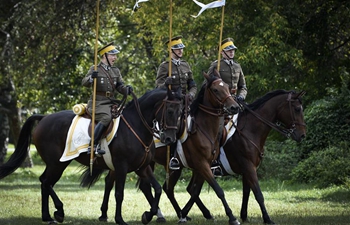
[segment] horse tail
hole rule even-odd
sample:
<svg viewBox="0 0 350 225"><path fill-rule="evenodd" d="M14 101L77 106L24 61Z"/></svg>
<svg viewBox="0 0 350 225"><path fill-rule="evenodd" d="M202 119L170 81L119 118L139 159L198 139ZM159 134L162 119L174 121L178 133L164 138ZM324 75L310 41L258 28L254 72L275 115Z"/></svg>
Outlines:
<svg viewBox="0 0 350 225"><path fill-rule="evenodd" d="M107 170L103 169L93 168L92 173L91 175L90 172L90 168L88 167L87 166L85 170L80 177L80 186L83 187L88 187L88 189L94 185L100 178L103 172Z"/></svg>
<svg viewBox="0 0 350 225"><path fill-rule="evenodd" d="M18 168L20 167L26 158L27 157L27 153L30 149L31 139L31 132L34 126L36 121L40 121L45 116L40 114L36 114L29 117L24 124L20 132L20 133L17 145L14 152L6 163L0 166L0 179L4 178L12 173Z"/></svg>

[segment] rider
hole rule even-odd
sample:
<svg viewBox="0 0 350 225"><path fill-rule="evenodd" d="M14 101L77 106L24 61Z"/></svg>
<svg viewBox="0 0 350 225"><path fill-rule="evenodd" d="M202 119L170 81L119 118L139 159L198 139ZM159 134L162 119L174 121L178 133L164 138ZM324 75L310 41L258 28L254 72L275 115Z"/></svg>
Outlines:
<svg viewBox="0 0 350 225"><path fill-rule="evenodd" d="M128 85L124 85L123 79L119 69L113 65L117 58L117 53L120 53L113 44L113 41L105 46L98 50L98 54L100 55L101 59L100 63L97 66L97 71L94 71L94 66L91 66L87 74L82 80L82 85L88 87L93 87L93 82L96 81L96 92L95 115L95 119L98 123L95 128L94 133L94 144L95 154L98 156L105 154L105 151L100 148L99 142L103 134L106 130L108 126L112 119L111 106L116 103L112 102L116 100L114 96L118 92L126 96L132 91L132 87ZM88 102L88 112L93 112L92 103L92 94ZM91 151L91 141L88 148L88 155Z"/></svg>
<svg viewBox="0 0 350 225"><path fill-rule="evenodd" d="M234 60L235 50L238 48L234 44L232 38L226 38L221 42L221 46L219 47L219 51L221 51L222 58L220 61L220 65L219 72L221 77L224 82L228 84L230 89L231 95L235 97L239 101L244 101L247 95L247 89L244 75L241 66ZM214 168L213 172L215 176L222 176L222 170L219 161L217 161L212 164L212 168ZM218 61L212 62L210 67L208 73L209 74L213 73L214 69L217 69Z"/></svg>
<svg viewBox="0 0 350 225"><path fill-rule="evenodd" d="M197 91L197 87L195 82L193 76L190 65L186 61L181 59L183 55L183 50L185 46L181 40L182 36L176 36L171 39L170 44L168 40L165 44L171 48L171 62L172 60L171 69L171 77L169 77L169 61L165 61L161 63L157 71L156 84L157 87L163 87L166 85L171 85L172 90L176 90L180 86L182 89L182 94L185 99L186 92L189 100L191 103L195 96ZM180 168L180 164L178 160L174 155L176 147L176 142L170 146L172 158L170 160L169 165L169 169L176 170Z"/></svg>

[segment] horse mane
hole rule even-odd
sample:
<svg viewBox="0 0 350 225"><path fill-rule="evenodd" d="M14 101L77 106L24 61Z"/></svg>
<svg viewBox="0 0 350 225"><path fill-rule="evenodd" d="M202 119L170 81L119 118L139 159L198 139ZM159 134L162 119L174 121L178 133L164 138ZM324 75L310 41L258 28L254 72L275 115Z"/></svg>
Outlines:
<svg viewBox="0 0 350 225"><path fill-rule="evenodd" d="M195 115L199 107L199 103L200 105L203 101L205 89L207 87L209 88L213 82L214 80L219 79L218 77L211 75L209 79L206 80L206 82L204 82L197 96L194 100L190 106L190 115L193 116Z"/></svg>
<svg viewBox="0 0 350 225"><path fill-rule="evenodd" d="M259 98L252 103L247 106L252 110L255 110L263 106L267 101L276 96L278 96L284 94L290 93L290 91L288 91L280 89L281 90L277 90L269 92L263 96ZM295 93L295 91L291 91L294 93Z"/></svg>
<svg viewBox="0 0 350 225"><path fill-rule="evenodd" d="M154 89L145 91L147 92L139 98L138 99L139 103L141 100L141 102L145 99L149 97L151 95L156 94L160 92L164 92L167 90L164 88L156 88ZM125 108L134 107L135 107L134 100L133 98L132 100L131 100L126 104Z"/></svg>

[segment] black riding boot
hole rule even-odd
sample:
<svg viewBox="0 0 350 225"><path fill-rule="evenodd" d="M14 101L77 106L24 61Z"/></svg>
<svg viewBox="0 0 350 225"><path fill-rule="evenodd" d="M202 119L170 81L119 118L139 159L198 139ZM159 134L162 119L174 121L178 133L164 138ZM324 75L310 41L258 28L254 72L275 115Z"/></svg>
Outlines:
<svg viewBox="0 0 350 225"><path fill-rule="evenodd" d="M170 145L170 153L172 158L170 160L169 164L169 168L172 170L176 170L180 169L180 165L179 161L174 155L175 152L177 147L177 140L176 142Z"/></svg>
<svg viewBox="0 0 350 225"><path fill-rule="evenodd" d="M102 124L99 122L96 126L94 132L94 146L95 154L97 155L101 155L105 154L105 151L101 149L101 147L99 143L103 133L104 133L107 128L107 127ZM91 141L88 148L88 153L86 154L90 154L91 150Z"/></svg>
<svg viewBox="0 0 350 225"><path fill-rule="evenodd" d="M223 176L223 172L222 170L220 161L216 160L212 163L211 168L212 172L215 178L216 177L221 177Z"/></svg>

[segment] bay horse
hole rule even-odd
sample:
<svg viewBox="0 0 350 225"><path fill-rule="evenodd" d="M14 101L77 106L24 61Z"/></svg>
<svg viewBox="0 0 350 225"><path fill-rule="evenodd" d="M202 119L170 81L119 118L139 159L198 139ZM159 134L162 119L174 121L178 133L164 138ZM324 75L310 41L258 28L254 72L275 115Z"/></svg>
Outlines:
<svg viewBox="0 0 350 225"><path fill-rule="evenodd" d="M178 118L181 113L182 104L181 87L175 93L167 89L155 89L147 92L139 99L132 93L134 99L127 104L120 115L120 121L118 130L109 145L112 162L115 169L114 178L116 182L115 198L116 202L115 223L123 225L127 225L122 216L122 204L124 196L124 190L127 173L134 171L141 177L151 184L155 191L155 199L151 204L151 211L143 213L142 222L146 224L151 221L153 216L157 212L161 191L161 186L156 180L152 170L149 165L155 152L150 147L154 144L153 136L156 129L154 125L157 121L160 125L157 131L160 132L161 139L167 144L173 143L176 139ZM68 110L46 115L35 114L29 117L24 124L21 130L18 142L14 152L6 163L0 167L0 179L9 175L17 169L25 159L32 139L42 160L46 163L46 167L43 173L40 177L42 201L42 221L50 223L63 222L65 214L64 213L63 204L55 192L53 188L60 178L63 172L72 160L64 162L59 162L65 148L68 131L75 115L73 111ZM105 162L102 157L96 157L93 166L94 169L110 169ZM90 166L90 155L83 153L74 159L83 165ZM50 195L57 211L54 212L54 217L56 221L50 216L49 209L49 199ZM38 120L39 122L31 135L31 133Z"/></svg>
<svg viewBox="0 0 350 225"><path fill-rule="evenodd" d="M286 137L291 138L296 142L300 142L306 137L306 126L304 119L302 101L302 97L306 91L299 92L282 90L275 90L267 94L248 105L241 103L244 107L244 111L238 114L237 125L233 125L236 129L235 133L229 138L221 149L225 154L226 157L220 154L221 161L226 160L226 165L223 164L224 176L233 175L234 173L242 175L243 191L243 195L240 216L243 222L247 221L247 211L250 191L253 191L255 198L261 209L264 224L275 224L271 219L265 206L263 195L258 182L257 170L263 159L265 142L271 130L273 129L279 132ZM166 193L177 214L180 218L182 212L174 196L174 188L181 174L181 169L173 172L169 179L168 188L164 184L163 189ZM203 214L204 218L211 219L212 217L210 212L205 206L199 197L197 198L191 198L189 203L186 206L188 211L195 202ZM186 190L192 195L192 190L199 182L193 177L197 174L194 174ZM157 156L163 154L162 151L157 149L155 158L157 163L165 165L165 159ZM145 192L150 192L150 185L140 180L140 189ZM165 218L157 218L161 220L165 220Z"/></svg>
<svg viewBox="0 0 350 225"><path fill-rule="evenodd" d="M193 172L192 180L198 185L191 188L191 199L197 199L204 181L207 181L223 204L226 214L229 218L229 225L236 225L240 224L232 212L225 198L224 192L215 179L211 170L211 164L217 157L219 153L219 130L220 124L223 124L224 116L227 112L234 114L238 113L240 107L231 95L229 91L228 85L224 83L219 74L216 70L213 74L208 75L204 73L206 82L203 86L191 105L190 113L192 117L192 130L189 134L188 138L182 145L184 154L187 161L187 165ZM102 206L101 205L102 216L107 216L108 202L109 195L114 183L113 171L109 171L105 179L105 191ZM167 155L166 146L156 149L154 161L162 165L166 168L168 162ZM150 203L153 198L151 191L146 188L151 187L141 177L141 182L139 182L139 187L143 192ZM177 206L176 211L179 218L186 218L190 208L186 207L182 210ZM178 179L178 176L174 180L173 176L177 176L177 171L172 171L170 176L169 187L172 188L173 181ZM166 190L166 184L164 184L163 189ZM165 221L158 218L157 221ZM182 163L181 167L185 167Z"/></svg>

